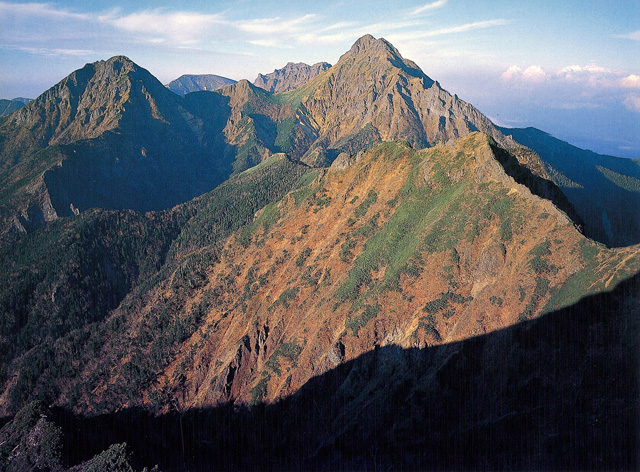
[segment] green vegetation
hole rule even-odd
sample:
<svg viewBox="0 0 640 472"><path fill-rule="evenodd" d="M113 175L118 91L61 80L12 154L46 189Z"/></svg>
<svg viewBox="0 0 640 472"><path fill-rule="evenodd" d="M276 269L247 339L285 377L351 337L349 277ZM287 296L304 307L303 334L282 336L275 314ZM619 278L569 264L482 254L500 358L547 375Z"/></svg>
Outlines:
<svg viewBox="0 0 640 472"><path fill-rule="evenodd" d="M618 173L605 167L597 165L596 167L599 172L612 183L621 188L630 192L640 192L640 179L630 176Z"/></svg>
<svg viewBox="0 0 640 472"><path fill-rule="evenodd" d="M279 345L267 361L265 365L278 375L281 375L281 365L279 359L284 357L292 366L296 366L298 358L303 349L303 346L299 345L295 342L286 342Z"/></svg>
<svg viewBox="0 0 640 472"><path fill-rule="evenodd" d="M298 257L296 261L296 266L300 267L304 265L305 262L310 255L312 251L310 247L306 247Z"/></svg>
<svg viewBox="0 0 640 472"><path fill-rule="evenodd" d="M355 301L360 296L361 288L371 285L371 272L377 270L381 264L386 265L385 277L380 286L383 290L397 290L402 272L413 273L419 272L418 264L421 259L418 254L423 250L451 249L455 244L467 220L459 210L464 200L464 192L465 184L461 183L436 191L425 185L420 172L421 159L415 159L413 168L404 186L399 193L399 202L389 220L372 234L366 242L363 252L357 257L346 281L336 290L335 295L338 299ZM425 227L431 226L427 238L423 236ZM441 240L443 232L447 234L447 240ZM366 200L373 200L372 193ZM372 229L362 232L368 235Z"/></svg>
<svg viewBox="0 0 640 472"><path fill-rule="evenodd" d="M358 205L354 211L356 218L363 216L368 211L369 207L377 201L378 195L374 190L370 190L366 198Z"/></svg>
<svg viewBox="0 0 640 472"><path fill-rule="evenodd" d="M341 250L339 254L340 260L344 262L349 262L353 259L353 255L352 251L356 246L356 242L351 239L347 239L341 246Z"/></svg>
<svg viewBox="0 0 640 472"><path fill-rule="evenodd" d="M13 270L0 272L0 321L2 362L0 370L0 384L4 384L13 372L19 372L10 396L12 408L18 408L35 397L51 402L60 391L69 392L66 400L73 404L81 393L99 384L109 373L110 356L122 352L131 352L130 361L123 365L109 401L129 401L156 379L157 374L177 351L177 347L196 332L219 294L208 289L207 269L220 258L220 242L233 231L250 222L259 209L281 198L289 191L309 182L308 168L279 157L253 171L240 174L209 193L167 212L143 215L131 212L92 210L73 218L59 220L23 238L9 249L0 252L0 264ZM138 336L131 339L123 335L128 328L128 318L141 307L129 299L121 304L126 294L136 290L137 296L151 292L163 284L173 295L152 308L137 329ZM98 364L86 388L69 381L89 361ZM274 219L277 207L273 205L263 211L256 224L268 224ZM202 302L190 308L185 304L194 290L204 290ZM242 295L248 297L257 288L251 284ZM226 283L230 288L236 283L233 275ZM265 272L258 279L262 284L269 275ZM117 344L105 344L112 339L118 339ZM119 304L117 316L110 315ZM28 349L29 355L20 358Z"/></svg>
<svg viewBox="0 0 640 472"><path fill-rule="evenodd" d="M432 315L437 313L447 308L449 301L458 304L466 303L473 300L473 296L465 297L456 293L448 291L449 292L441 293L440 297L432 301L426 303L424 307L423 306L423 311L428 313Z"/></svg>
<svg viewBox="0 0 640 472"><path fill-rule="evenodd" d="M364 305L363 312L359 315L351 316L347 318L345 326L346 328L351 330L353 336L357 337L359 330L367 324L370 320L374 318L379 314L380 310L380 306L368 305Z"/></svg>
<svg viewBox="0 0 640 472"><path fill-rule="evenodd" d="M266 371L262 373L262 376L258 383L250 390L251 398L251 404L255 405L263 400L263 398L267 395L267 391L268 383L270 380L270 376Z"/></svg>
<svg viewBox="0 0 640 472"><path fill-rule="evenodd" d="M283 291L279 297L273 304L271 307L274 308L278 305L283 305L284 307L288 307L290 302L294 300L298 293L299 289L297 287L293 287L287 289Z"/></svg>

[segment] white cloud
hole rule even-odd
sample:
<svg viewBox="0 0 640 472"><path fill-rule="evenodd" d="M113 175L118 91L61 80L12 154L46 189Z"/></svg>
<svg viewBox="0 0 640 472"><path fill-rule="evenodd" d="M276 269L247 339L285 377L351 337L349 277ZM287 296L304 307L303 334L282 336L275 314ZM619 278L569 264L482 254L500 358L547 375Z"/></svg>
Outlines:
<svg viewBox="0 0 640 472"><path fill-rule="evenodd" d="M424 32L413 36L413 38L423 38L451 34L462 33L477 29L482 29L505 25L509 23L509 20L503 19L496 19L490 20L463 24L464 25L455 26L434 30Z"/></svg>
<svg viewBox="0 0 640 472"><path fill-rule="evenodd" d="M530 84L538 84L544 82L548 76L544 69L538 65L532 65L524 69L517 65L513 65L501 74L501 78L506 81Z"/></svg>
<svg viewBox="0 0 640 472"><path fill-rule="evenodd" d="M16 3L0 2L0 18L7 16L46 17L44 18L71 19L80 19L87 20L91 18L90 15L84 14L74 13L67 10L55 8L52 4L46 3Z"/></svg>
<svg viewBox="0 0 640 472"><path fill-rule="evenodd" d="M631 111L640 112L640 96L633 94L627 96L623 103L627 109Z"/></svg>
<svg viewBox="0 0 640 472"><path fill-rule="evenodd" d="M308 14L301 17L284 20L278 17L274 18L258 19L250 20L238 23L238 28L244 31L256 34L271 34L290 33L302 30L305 24L314 19L317 16L313 14Z"/></svg>
<svg viewBox="0 0 640 472"><path fill-rule="evenodd" d="M442 7L447 4L447 0L439 0L432 2L416 8L411 12L412 15L416 15L438 8Z"/></svg>
<svg viewBox="0 0 640 472"><path fill-rule="evenodd" d="M546 73L541 66L533 65L526 68L522 73L522 79L527 82L532 83L539 83L544 81L547 77Z"/></svg>
<svg viewBox="0 0 640 472"><path fill-rule="evenodd" d="M217 14L202 14L190 12L168 12L160 10L147 10L119 17L107 16L103 20L119 29L133 33L151 34L155 36L163 37L182 43L186 43L198 40L203 34L217 25L222 25L226 23L223 17Z"/></svg>
<svg viewBox="0 0 640 472"><path fill-rule="evenodd" d="M620 81L620 85L625 88L640 88L640 76L633 74L627 76L622 78Z"/></svg>
<svg viewBox="0 0 640 472"><path fill-rule="evenodd" d="M95 54L95 51L91 50L81 49L48 48L38 47L13 46L2 46L9 49L22 51L31 54L50 57L71 56L89 56Z"/></svg>
<svg viewBox="0 0 640 472"><path fill-rule="evenodd" d="M640 30L639 30L623 35L616 35L617 38L629 39L633 40L640 41Z"/></svg>
<svg viewBox="0 0 640 472"><path fill-rule="evenodd" d="M355 22L338 22L325 27L320 29L319 31L321 32L332 31L337 29L341 29L352 28L357 25Z"/></svg>
<svg viewBox="0 0 640 472"><path fill-rule="evenodd" d="M505 71L501 74L501 78L508 81L520 78L522 74L522 68L516 65L512 65Z"/></svg>
<svg viewBox="0 0 640 472"><path fill-rule="evenodd" d="M257 40L253 40L247 41L251 44L264 47L271 47L276 48L289 49L293 47L292 45L284 43L275 39L261 39Z"/></svg>

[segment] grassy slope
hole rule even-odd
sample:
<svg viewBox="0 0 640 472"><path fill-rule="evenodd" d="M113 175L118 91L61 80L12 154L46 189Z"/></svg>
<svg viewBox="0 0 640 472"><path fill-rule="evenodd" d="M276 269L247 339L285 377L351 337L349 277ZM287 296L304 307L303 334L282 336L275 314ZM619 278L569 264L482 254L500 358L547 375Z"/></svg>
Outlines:
<svg viewBox="0 0 640 472"><path fill-rule="evenodd" d="M196 213L170 250L168 262L157 276L146 281L96 333L112 332L111 339L97 345L95 358L75 373L82 380L73 398L62 396L57 400L92 411L110 410L119 405L144 404L153 409L163 409L174 398L188 405L210 405L227 399L248 402L273 399L293 392L314 375L381 345L426 346L463 339L533 318L551 309L568 305L587 294L609 289L639 269L638 249L610 250L583 237L565 215L506 176L484 135L476 134L454 144L417 152L400 143L385 143L370 150L359 162L342 172L307 173L292 186L307 185L261 211L257 219L224 244L215 234L220 222L215 215L226 215L234 199L221 200L221 205ZM251 202L251 191L237 193L238 201ZM49 382L65 384L64 378L47 378ZM261 169L239 175L249 177L262 173ZM70 335L63 343L74 343Z"/></svg>
<svg viewBox="0 0 640 472"><path fill-rule="evenodd" d="M66 378L80 368L84 356L93 363L94 357L114 333L122 333L122 322L104 319L129 294L125 304L131 314L156 284L172 284L187 292L197 285L201 271L218 257L218 244L232 231L251 221L255 212L272 200L277 200L290 190L303 183L308 169L285 158L233 178L210 193L167 212L142 215L131 212L93 210L75 218L62 219L26 237L1 254L3 288L1 292L3 359L1 380L4 385L11 373L19 369L21 374L12 382L5 406L22 404L30 398L40 397L50 399L69 388ZM20 356L13 365L9 362L16 356ZM67 391L66 398L76 398Z"/></svg>

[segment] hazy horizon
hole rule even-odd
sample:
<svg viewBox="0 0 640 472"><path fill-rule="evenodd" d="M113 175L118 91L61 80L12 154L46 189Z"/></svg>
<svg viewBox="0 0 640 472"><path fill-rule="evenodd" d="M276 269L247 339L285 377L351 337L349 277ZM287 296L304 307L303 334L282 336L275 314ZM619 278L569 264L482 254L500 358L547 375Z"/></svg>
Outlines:
<svg viewBox="0 0 640 472"><path fill-rule="evenodd" d="M415 61L424 72L450 92L473 104L499 125L514 127L534 126L575 145L606 154L640 158L640 2L529 2L525 4L482 1L470 3L453 0L398 2L368 1L353 5L335 1L321 5L308 1L218 2L209 6L197 1L141 1L134 4L96 0L81 2L71 0L55 2L0 2L0 43L3 65L0 77L0 98L34 98L86 63L123 54L152 73L164 84L184 74L215 74L230 78L254 80L258 73L268 73L290 61L311 64L325 60L333 65L358 37L368 33L391 41L405 58Z"/></svg>

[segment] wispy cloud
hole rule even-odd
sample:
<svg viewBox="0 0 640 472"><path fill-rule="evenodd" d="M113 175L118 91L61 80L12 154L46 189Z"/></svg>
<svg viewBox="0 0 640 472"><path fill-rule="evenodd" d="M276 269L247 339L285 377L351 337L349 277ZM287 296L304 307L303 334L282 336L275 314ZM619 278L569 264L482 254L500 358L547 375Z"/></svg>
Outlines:
<svg viewBox="0 0 640 472"><path fill-rule="evenodd" d="M103 21L119 29L133 33L142 34L149 34L160 37L165 37L180 43L184 43L196 40L206 32L215 26L227 23L223 16L218 14L205 14L190 12L170 12L158 9L138 12L122 16L105 16Z"/></svg>
<svg viewBox="0 0 640 472"><path fill-rule="evenodd" d="M241 22L237 23L237 27L241 30L256 34L272 34L291 33L302 30L303 27L317 16L313 14L308 14L297 18L283 19L278 17L274 18L256 19Z"/></svg>
<svg viewBox="0 0 640 472"><path fill-rule="evenodd" d="M615 37L625 39L640 41L640 30L636 30L638 31L631 32L627 34L621 35L615 35Z"/></svg>
<svg viewBox="0 0 640 472"><path fill-rule="evenodd" d="M86 49L76 49L54 48L32 47L9 45L3 45L1 48L21 51L36 55L52 57L71 56L83 57L95 54L95 51Z"/></svg>
<svg viewBox="0 0 640 472"><path fill-rule="evenodd" d="M294 47L290 44L283 43L283 42L276 39L259 39L257 40L253 40L247 41L251 44L263 47L269 47L285 49L290 49Z"/></svg>
<svg viewBox="0 0 640 472"><path fill-rule="evenodd" d="M416 8L410 13L413 15L418 15L422 13L430 11L444 6L447 2L447 0L438 0L433 2L432 2Z"/></svg>
<svg viewBox="0 0 640 472"><path fill-rule="evenodd" d="M416 30L393 36L398 41L422 39L427 38L468 32L474 30L503 26L509 24L511 20L503 19L494 19L453 26L432 30L424 31Z"/></svg>
<svg viewBox="0 0 640 472"><path fill-rule="evenodd" d="M62 19L90 19L91 15L80 13L75 13L65 9L60 9L49 3L16 3L0 2L0 18L8 16L39 17Z"/></svg>

